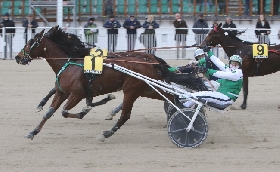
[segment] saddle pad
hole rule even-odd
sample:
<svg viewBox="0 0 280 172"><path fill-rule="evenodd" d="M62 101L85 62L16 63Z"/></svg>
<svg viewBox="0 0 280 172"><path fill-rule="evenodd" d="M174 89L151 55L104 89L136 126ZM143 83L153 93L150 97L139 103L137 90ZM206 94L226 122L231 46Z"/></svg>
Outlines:
<svg viewBox="0 0 280 172"><path fill-rule="evenodd" d="M101 74L103 69L103 59L102 57L86 56L84 58L84 73L99 74Z"/></svg>
<svg viewBox="0 0 280 172"><path fill-rule="evenodd" d="M253 58L268 58L268 45L266 44L253 44L252 48L253 50Z"/></svg>

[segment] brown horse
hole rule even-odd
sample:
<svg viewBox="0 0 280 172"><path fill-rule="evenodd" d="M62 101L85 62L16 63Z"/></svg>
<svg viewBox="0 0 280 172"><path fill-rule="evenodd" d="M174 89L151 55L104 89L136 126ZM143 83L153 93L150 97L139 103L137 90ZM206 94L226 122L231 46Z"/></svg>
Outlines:
<svg viewBox="0 0 280 172"><path fill-rule="evenodd" d="M81 101L82 99L87 97L87 91L89 80L83 71L82 65L83 63L83 59L70 63L67 63L68 55L54 43L48 39L50 32L48 32L44 37L44 30L39 33L25 45L23 49L16 57L17 62L24 65L31 62L31 57L44 57L58 77L56 84L56 92L49 109L37 127L27 135L27 138L33 139L35 135L39 133L46 122L67 98L68 99L63 108L62 115L66 118L76 118L80 119L85 115L80 113L70 113L69 111ZM115 70L112 68L104 66L102 75L96 76L91 85L92 89L92 97L117 91L122 89L124 94L122 113L119 119L112 129L103 133L103 137L107 138L111 136L129 119L134 102L139 96L151 98L160 100L164 100L164 98L151 88L143 81L123 73ZM128 57L120 57L117 59L105 59L104 63L116 64L139 73L148 77L158 80L163 80L166 72L168 73L167 66L160 65L158 61L154 59L140 58L131 57L127 56ZM160 90L163 95L173 102L173 95L172 95ZM85 53L79 55L81 59Z"/></svg>
<svg viewBox="0 0 280 172"><path fill-rule="evenodd" d="M242 109L246 109L247 104L248 90L248 77L262 76L276 72L280 70L280 55L279 51L280 49L280 45L274 46L268 46L268 59L254 59L253 54L252 45L255 43L244 41L235 36L221 28L222 23L218 27L214 27L208 34L208 35L199 47L211 46L215 46L219 44L222 46L225 52L229 57L233 55L240 55L242 58L243 83L243 92L244 98L243 102L241 106Z"/></svg>
<svg viewBox="0 0 280 172"><path fill-rule="evenodd" d="M52 28L51 28L49 32L47 33L48 37L51 41L55 43L69 56L77 56L74 54L82 54L86 55L89 54L91 49L86 47L80 40L76 35L68 33L63 33L63 31L57 26ZM107 57L109 58L130 57L135 57L137 58L149 60L149 59L154 60L156 59L159 63L163 65L167 65L166 62L159 58L155 56L146 53L138 52L110 52ZM180 83L178 80L174 81L174 77L171 73L169 78L172 77L172 82L179 82L179 84L183 85L192 90L204 90L205 88L204 84L196 77L193 75L184 75L180 76L181 78ZM54 87L42 100L39 104L37 108L38 111L42 110L44 106L51 96L55 94L56 90ZM108 98L106 98L94 104L88 105L89 106L95 106L99 105L104 104L109 100L112 95L108 95ZM105 118L111 120L115 114L116 113L120 110L121 110L121 105L120 105L115 109L114 108L114 113L113 115L112 113ZM87 98L87 104L92 101L92 99L88 97ZM70 60L78 60L76 59L70 58L72 59Z"/></svg>

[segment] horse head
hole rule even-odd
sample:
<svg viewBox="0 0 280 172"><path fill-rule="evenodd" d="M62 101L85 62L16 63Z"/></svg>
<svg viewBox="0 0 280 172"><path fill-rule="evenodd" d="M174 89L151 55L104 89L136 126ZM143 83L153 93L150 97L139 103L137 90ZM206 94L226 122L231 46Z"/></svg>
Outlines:
<svg viewBox="0 0 280 172"><path fill-rule="evenodd" d="M31 56L32 56L31 53L34 54L35 54L35 48L39 47L42 40L44 36L44 28L42 31L34 36L34 38L30 39L24 47L18 54L15 58L17 63L20 64L25 65L30 63L32 59ZM39 55L38 53L37 55Z"/></svg>
<svg viewBox="0 0 280 172"><path fill-rule="evenodd" d="M219 44L224 37L225 36L227 35L227 32L221 28L222 24L221 22L218 26L213 27L213 29L209 32L207 36L201 44L200 47L211 46L215 46Z"/></svg>

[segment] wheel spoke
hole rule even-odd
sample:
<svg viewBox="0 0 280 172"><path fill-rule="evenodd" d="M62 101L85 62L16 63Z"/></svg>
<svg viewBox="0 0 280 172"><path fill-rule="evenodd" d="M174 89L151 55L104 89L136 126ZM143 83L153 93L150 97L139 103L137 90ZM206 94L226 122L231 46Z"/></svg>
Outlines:
<svg viewBox="0 0 280 172"><path fill-rule="evenodd" d="M183 119L183 115L182 115L180 116L179 117L179 121L185 125L183 126L188 126L190 124L186 123L187 122Z"/></svg>
<svg viewBox="0 0 280 172"><path fill-rule="evenodd" d="M173 133L183 131L187 129L185 128L181 129L173 130L171 132Z"/></svg>
<svg viewBox="0 0 280 172"><path fill-rule="evenodd" d="M192 131L203 135L205 132L202 132L197 130L193 128L190 130Z"/></svg>
<svg viewBox="0 0 280 172"><path fill-rule="evenodd" d="M186 144L185 143L186 146L189 145L189 134L190 133L186 132L186 138L185 142Z"/></svg>

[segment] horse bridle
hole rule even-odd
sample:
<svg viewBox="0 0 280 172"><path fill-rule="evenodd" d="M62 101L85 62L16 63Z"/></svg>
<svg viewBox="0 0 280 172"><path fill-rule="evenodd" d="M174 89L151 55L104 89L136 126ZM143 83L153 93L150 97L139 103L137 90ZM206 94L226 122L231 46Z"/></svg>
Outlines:
<svg viewBox="0 0 280 172"><path fill-rule="evenodd" d="M40 45L41 41L42 40L44 36L43 36L39 38L38 39L35 35L34 39L30 39L28 42L30 45L30 42L33 42L31 46L29 47L28 52L26 51L25 50L26 47L25 46L22 50L21 48L21 52L22 52L24 57L22 58L22 62L27 62L25 63L31 62L32 58L31 59L30 54L32 50Z"/></svg>
<svg viewBox="0 0 280 172"><path fill-rule="evenodd" d="M220 36L219 33L219 29L215 27L213 29L215 33L213 37L212 36L210 40L214 39L215 37L219 37ZM208 45L208 43L205 39L206 46L207 46L213 42L211 41Z"/></svg>

